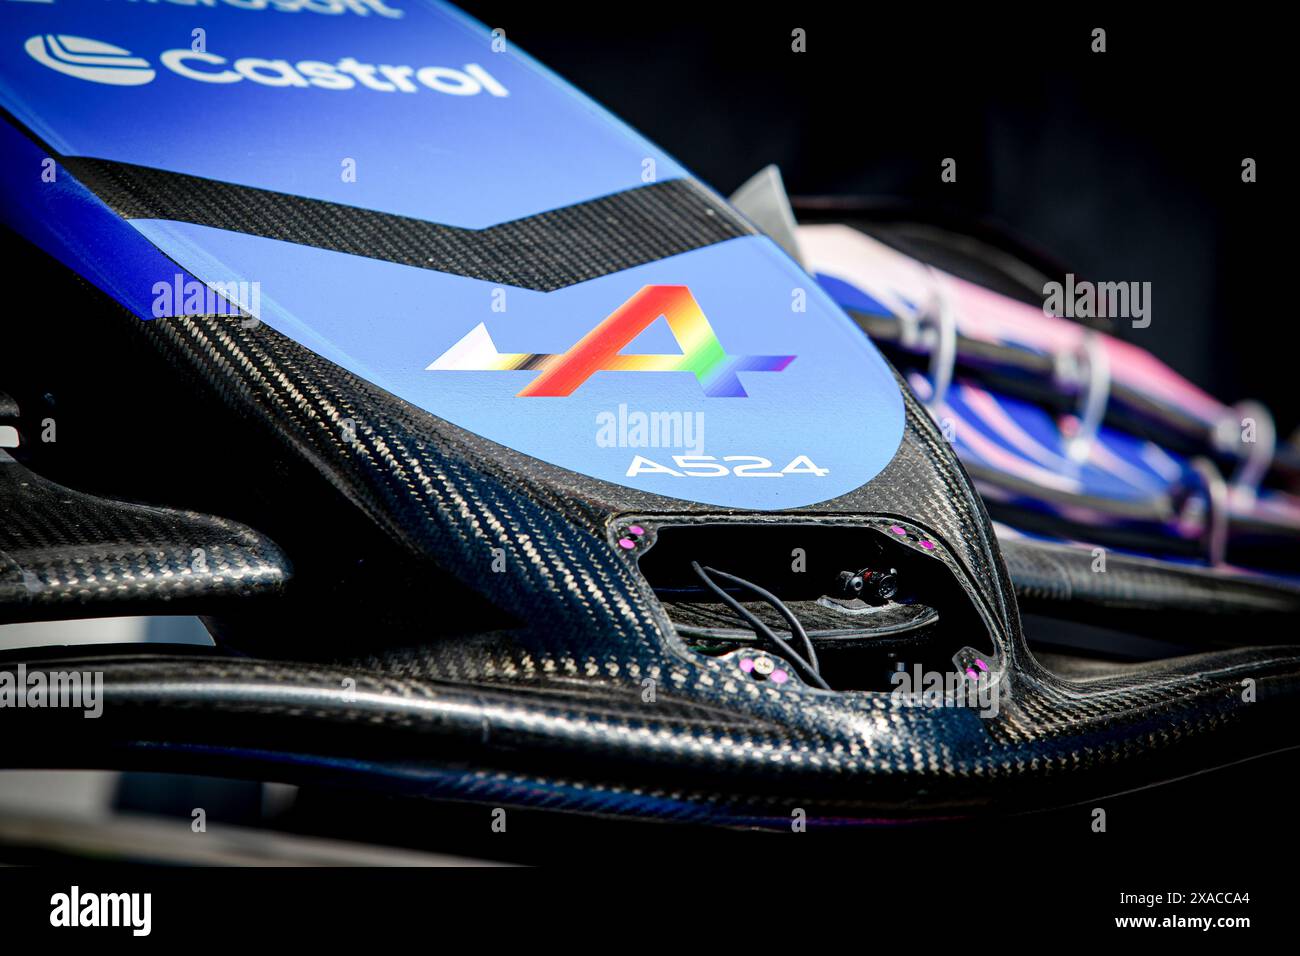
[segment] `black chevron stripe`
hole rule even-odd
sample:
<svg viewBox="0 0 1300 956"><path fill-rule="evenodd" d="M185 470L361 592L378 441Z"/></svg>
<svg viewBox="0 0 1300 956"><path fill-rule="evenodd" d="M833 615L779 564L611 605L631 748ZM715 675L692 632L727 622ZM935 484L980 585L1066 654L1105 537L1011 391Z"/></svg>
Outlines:
<svg viewBox="0 0 1300 956"><path fill-rule="evenodd" d="M63 157L58 162L125 219L150 218L194 223L538 291L550 291L737 237L756 234L752 226L693 179L676 179L647 185L482 229L469 229L142 166L91 158Z"/></svg>

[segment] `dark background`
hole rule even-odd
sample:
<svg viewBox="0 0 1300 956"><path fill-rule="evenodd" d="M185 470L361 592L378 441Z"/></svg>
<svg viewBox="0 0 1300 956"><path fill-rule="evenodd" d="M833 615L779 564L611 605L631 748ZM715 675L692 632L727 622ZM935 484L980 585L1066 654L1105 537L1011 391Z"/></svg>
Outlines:
<svg viewBox="0 0 1300 956"><path fill-rule="evenodd" d="M1201 20L1188 8L1054 10L980 4L978 12L953 13L931 4L690 4L470 3L460 5L623 118L725 195L767 163L779 163L791 195L855 195L906 199L992 222L1063 263L1081 279L1152 282L1153 321L1148 329L1119 331L1225 402L1257 397L1273 409L1283 439L1300 423L1292 381L1291 316L1286 287L1294 273L1288 219L1294 191L1280 143L1291 120L1291 29L1257 9L1206 8ZM940 182L940 163L945 156L957 159L957 183ZM1092 28L1107 29L1107 53L1091 53ZM791 29L807 30L807 53L791 53ZM1241 182L1242 158L1257 159L1258 182Z"/></svg>

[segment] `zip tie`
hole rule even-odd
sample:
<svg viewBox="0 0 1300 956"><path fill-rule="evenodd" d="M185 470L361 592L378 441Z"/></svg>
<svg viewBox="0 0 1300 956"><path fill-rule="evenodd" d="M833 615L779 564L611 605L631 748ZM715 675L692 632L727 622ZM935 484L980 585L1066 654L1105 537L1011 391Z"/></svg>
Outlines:
<svg viewBox="0 0 1300 956"><path fill-rule="evenodd" d="M1236 455L1240 460L1230 482L1234 504L1246 507L1253 505L1260 485L1271 467L1276 453L1277 435L1274 420L1268 408L1257 401L1246 400L1232 406L1214 427L1215 445L1220 451ZM1255 441L1243 443L1240 434L1243 419L1253 419L1256 427Z"/></svg>
<svg viewBox="0 0 1300 956"><path fill-rule="evenodd" d="M1229 517L1228 502L1229 488L1217 466L1208 458L1200 456L1191 461L1191 466L1202 479L1205 489L1205 513L1202 530L1206 557L1212 566L1219 566L1225 563L1229 528Z"/></svg>
<svg viewBox="0 0 1300 956"><path fill-rule="evenodd" d="M1054 358L1054 377L1059 385L1080 390L1076 414L1080 423L1077 433L1068 439L1066 449L1068 458L1077 464L1087 461L1095 443L1110 400L1112 379L1108 353L1100 335L1092 331L1085 333L1078 349L1072 352L1058 353Z"/></svg>

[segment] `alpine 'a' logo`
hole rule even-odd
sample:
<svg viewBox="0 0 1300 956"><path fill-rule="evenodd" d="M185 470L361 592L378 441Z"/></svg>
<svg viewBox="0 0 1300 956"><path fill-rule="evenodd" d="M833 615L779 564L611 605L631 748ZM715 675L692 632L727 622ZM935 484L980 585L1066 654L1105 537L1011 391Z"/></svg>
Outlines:
<svg viewBox="0 0 1300 956"><path fill-rule="evenodd" d="M648 285L640 290L563 354L501 353L496 348L484 324L480 324L426 368L435 371L488 371L535 370L540 373L519 393L518 397L567 397L597 371L651 372L688 371L694 374L708 397L747 397L737 372L780 372L797 356L727 355L698 304L686 286ZM662 315L681 348L681 354L625 355L619 352Z"/></svg>
<svg viewBox="0 0 1300 956"><path fill-rule="evenodd" d="M97 83L120 86L136 86L146 84L154 79L156 73L147 60L135 56L129 51L108 43L78 36L46 34L33 36L25 42L24 48L31 57L48 67L62 73Z"/></svg>

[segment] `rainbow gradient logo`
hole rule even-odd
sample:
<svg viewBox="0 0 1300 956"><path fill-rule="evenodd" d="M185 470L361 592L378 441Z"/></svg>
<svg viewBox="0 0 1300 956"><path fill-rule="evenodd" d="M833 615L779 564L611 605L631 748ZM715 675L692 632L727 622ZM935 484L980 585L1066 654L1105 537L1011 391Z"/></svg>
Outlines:
<svg viewBox="0 0 1300 956"><path fill-rule="evenodd" d="M786 368L797 356L727 355L707 318L686 285L646 285L563 354L503 353L497 350L484 323L477 326L426 368L432 371L538 371L536 376L516 397L568 397L595 373L601 371L640 372L693 372L708 397L747 397L738 372L779 372ZM678 354L621 355L621 351L659 318L663 317L682 351Z"/></svg>

